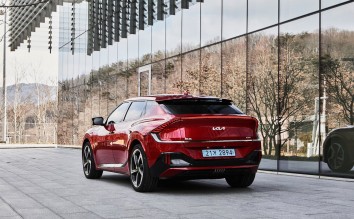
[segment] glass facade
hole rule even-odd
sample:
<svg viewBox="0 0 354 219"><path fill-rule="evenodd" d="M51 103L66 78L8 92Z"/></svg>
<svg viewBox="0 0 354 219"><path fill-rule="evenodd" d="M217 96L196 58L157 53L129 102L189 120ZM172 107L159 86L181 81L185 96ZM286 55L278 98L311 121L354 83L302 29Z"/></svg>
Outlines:
<svg viewBox="0 0 354 219"><path fill-rule="evenodd" d="M95 116L107 117L112 110L124 99L141 95L168 93L181 93L187 90L193 95L209 95L232 99L242 111L257 118L259 122L258 133L262 143L263 159L259 169L275 171L354 178L354 128L350 128L354 123L354 27L354 3L350 1L318 0L301 1L289 0L208 0L200 1L188 1L188 7L182 7L183 1L175 1L177 6L173 15L166 6L162 19L157 20L156 11L151 24L148 15L145 19L144 27L128 33L126 37L122 35L110 41L109 26L116 31L114 25L90 12L90 3L84 2L72 4L64 3L63 8L69 8L61 14L60 30L59 117L58 143L63 144L80 144L85 131L91 126L91 118ZM104 15L105 7L109 11L106 0L93 1L98 6L100 13ZM90 26L99 25L97 31L90 32ZM124 25L120 24L119 31L123 31ZM170 1L165 0L165 4L169 7Z"/></svg>

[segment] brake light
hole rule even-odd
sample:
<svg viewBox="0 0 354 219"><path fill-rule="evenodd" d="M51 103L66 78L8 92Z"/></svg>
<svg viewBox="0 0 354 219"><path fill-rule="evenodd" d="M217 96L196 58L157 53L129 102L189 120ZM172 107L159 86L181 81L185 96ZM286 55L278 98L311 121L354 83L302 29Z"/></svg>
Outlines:
<svg viewBox="0 0 354 219"><path fill-rule="evenodd" d="M166 128L171 125L179 122L182 121L180 118L176 118L172 119L167 122L162 124L151 131L153 133L159 133Z"/></svg>
<svg viewBox="0 0 354 219"><path fill-rule="evenodd" d="M175 126L176 123L178 123L182 121L180 118L175 118L171 120L165 123L164 123L153 130L150 132L157 134L160 140L165 141L181 140L181 137L183 137L185 135L181 136L181 132L181 131L179 126ZM172 126L173 124L174 126Z"/></svg>

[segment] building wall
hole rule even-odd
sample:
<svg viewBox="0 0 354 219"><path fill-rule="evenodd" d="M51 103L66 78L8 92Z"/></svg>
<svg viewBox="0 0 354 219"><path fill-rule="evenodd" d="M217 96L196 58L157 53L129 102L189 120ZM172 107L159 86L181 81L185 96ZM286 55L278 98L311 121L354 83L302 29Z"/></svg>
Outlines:
<svg viewBox="0 0 354 219"><path fill-rule="evenodd" d="M196 95L211 95L232 99L236 105L246 113L256 117L260 122L259 135L262 140L263 159L260 169L289 172L354 178L354 170L339 173L330 170L322 160L323 154L323 143L329 131L337 128L353 125L354 77L354 5L353 1L327 0L206 0L199 2L193 0L189 9L182 9L179 2L176 15L166 15L163 21L155 21L153 26L146 25L144 29L106 47L87 55L74 46L74 54L70 49L70 40L60 49L59 111L60 109L58 141L63 144L80 144L85 130L91 126L91 117L98 116L106 117L123 99L140 95L164 93L181 93L187 90ZM75 31L75 43L86 42L85 33L88 28ZM75 21L83 21L82 27L88 27L83 17L75 13ZM151 69L151 82L149 90L149 75L147 69ZM347 148L353 142L341 142Z"/></svg>

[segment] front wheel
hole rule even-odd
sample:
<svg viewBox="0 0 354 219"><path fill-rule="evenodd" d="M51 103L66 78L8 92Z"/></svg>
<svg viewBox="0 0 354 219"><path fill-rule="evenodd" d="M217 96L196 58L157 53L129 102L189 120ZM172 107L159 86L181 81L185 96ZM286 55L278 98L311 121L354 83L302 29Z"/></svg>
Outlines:
<svg viewBox="0 0 354 219"><path fill-rule="evenodd" d="M330 144L327 151L327 155L328 159L327 160L327 164L330 169L335 172L346 172L352 169L353 165L353 164L350 160L349 154L344 145L343 142L338 139L330 139Z"/></svg>
<svg viewBox="0 0 354 219"><path fill-rule="evenodd" d="M229 186L236 188L244 188L250 186L253 182L255 178L255 173L242 173L244 174L229 176L225 177L226 182L230 185Z"/></svg>
<svg viewBox="0 0 354 219"><path fill-rule="evenodd" d="M91 179L97 179L101 177L103 173L103 171L101 170L97 170L95 165L95 161L93 155L91 146L89 142L86 142L83 147L82 154L82 159L83 171L86 178Z"/></svg>
<svg viewBox="0 0 354 219"><path fill-rule="evenodd" d="M146 192L153 191L156 187L158 180L158 178L151 175L150 170L148 166L147 159L143 149L142 149L141 145L137 144L139 145L135 145L132 151L130 158L130 178L132 186L133 187L135 191L142 192Z"/></svg>

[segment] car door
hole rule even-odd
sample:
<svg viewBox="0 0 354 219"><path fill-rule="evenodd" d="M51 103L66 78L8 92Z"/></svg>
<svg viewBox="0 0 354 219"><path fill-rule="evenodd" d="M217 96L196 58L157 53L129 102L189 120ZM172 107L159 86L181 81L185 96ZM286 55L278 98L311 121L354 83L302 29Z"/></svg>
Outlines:
<svg viewBox="0 0 354 219"><path fill-rule="evenodd" d="M107 146L106 141L107 135L109 135L109 133L106 128L107 127L101 126L99 127L97 127L95 131L95 140L96 144L94 148L96 160L96 164L101 167L104 167L104 165L109 163L113 161L114 158L113 157L111 150L111 148Z"/></svg>
<svg viewBox="0 0 354 219"><path fill-rule="evenodd" d="M105 142L104 144L106 149L104 153L106 158L105 162L105 166L110 168L114 168L118 167L117 163L115 161L112 149L112 142L116 141L116 125L118 125L122 122L131 103L129 102L124 102L118 106L109 116L106 121L105 130L106 128Z"/></svg>
<svg viewBox="0 0 354 219"><path fill-rule="evenodd" d="M140 118L142 114L145 109L146 102L144 101L136 101L132 102L127 112L123 121L115 124L115 132L113 136L113 141L110 143L112 146L113 155L116 163L123 166L127 162L128 156L128 147L127 143L128 143L131 132L130 128L131 128L132 123L133 123Z"/></svg>

